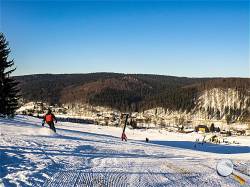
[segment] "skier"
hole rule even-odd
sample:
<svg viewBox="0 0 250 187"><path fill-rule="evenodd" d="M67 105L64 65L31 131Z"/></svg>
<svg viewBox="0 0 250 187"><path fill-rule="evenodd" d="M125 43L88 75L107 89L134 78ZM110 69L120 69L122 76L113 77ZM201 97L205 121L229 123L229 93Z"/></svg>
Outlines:
<svg viewBox="0 0 250 187"><path fill-rule="evenodd" d="M45 122L49 125L50 129L52 129L55 133L56 131L54 124L54 120L56 124L57 122L57 120L55 116L52 112L51 109L48 109L48 111L46 115L45 115L43 119L42 126L44 126Z"/></svg>

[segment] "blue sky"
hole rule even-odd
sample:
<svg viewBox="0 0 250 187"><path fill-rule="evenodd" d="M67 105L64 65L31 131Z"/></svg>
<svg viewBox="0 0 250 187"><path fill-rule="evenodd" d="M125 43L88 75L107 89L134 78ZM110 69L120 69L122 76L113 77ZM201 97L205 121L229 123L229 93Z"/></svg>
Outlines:
<svg viewBox="0 0 250 187"><path fill-rule="evenodd" d="M1 20L0 29L6 36L12 50L11 57L15 59L17 68L15 75L43 73L77 73L100 72L143 73L195 77L250 77L249 44L249 1L206 1L202 0L190 1L186 0L182 1L119 1L43 1L33 0L25 1L3 0L1 4Z"/></svg>

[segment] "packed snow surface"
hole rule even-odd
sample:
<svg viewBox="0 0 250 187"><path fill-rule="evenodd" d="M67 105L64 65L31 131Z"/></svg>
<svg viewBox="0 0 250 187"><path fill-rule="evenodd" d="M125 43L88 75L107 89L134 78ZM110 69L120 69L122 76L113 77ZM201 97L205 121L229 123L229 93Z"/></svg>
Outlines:
<svg viewBox="0 0 250 187"><path fill-rule="evenodd" d="M24 116L18 116L14 119L0 119L1 137L0 141L1 161L1 170L0 174L2 186L36 186L53 187L61 186L65 187L72 186L112 186L116 187L123 186L155 186L241 186L232 176L226 177L219 176L216 171L216 165L219 160L225 158L232 159L235 169L247 175L249 174L250 158L250 141L249 137L231 137L228 141L237 141L238 145L222 145L194 142L198 139L201 140L204 136L197 133L185 134L163 131L165 130L137 130L127 129L126 132L128 138L128 142L122 142L120 138L122 129L117 127L112 127L62 122L56 123L57 133L53 133L48 127L42 127L40 119ZM149 142L145 142L145 137L149 138Z"/></svg>

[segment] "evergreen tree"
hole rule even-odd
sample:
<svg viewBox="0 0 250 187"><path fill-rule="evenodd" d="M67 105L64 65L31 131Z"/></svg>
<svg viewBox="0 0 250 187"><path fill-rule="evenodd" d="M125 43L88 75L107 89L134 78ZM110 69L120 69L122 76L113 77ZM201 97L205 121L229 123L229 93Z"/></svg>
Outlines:
<svg viewBox="0 0 250 187"><path fill-rule="evenodd" d="M9 75L17 68L11 68L14 64L14 60L8 60L8 56L10 52L10 48L8 48L8 43L5 38L3 34L4 33L0 33L0 116L5 117L5 116L12 117L13 117L16 109L18 108L19 90L17 87L18 83Z"/></svg>

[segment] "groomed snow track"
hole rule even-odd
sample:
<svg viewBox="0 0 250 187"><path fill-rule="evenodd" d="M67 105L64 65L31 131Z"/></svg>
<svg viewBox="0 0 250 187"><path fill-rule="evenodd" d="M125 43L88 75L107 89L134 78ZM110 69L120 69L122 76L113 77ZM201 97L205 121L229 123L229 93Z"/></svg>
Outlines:
<svg viewBox="0 0 250 187"><path fill-rule="evenodd" d="M69 187L80 187L84 186L97 187L138 187L193 186L241 186L230 177L226 178L218 176L215 169L217 161L224 155L210 153L206 153L184 149L158 145L137 141L122 142L118 136L105 135L105 129L102 134L96 134L92 129L97 127L78 124L66 123L62 123L58 126L58 134L52 134L48 128L41 128L40 121L34 118L20 117L14 120L4 120L0 121L1 129L0 149L1 153L1 176L3 184L8 187L10 186ZM240 165L249 165L249 160L240 160L240 153L239 158L233 160Z"/></svg>

